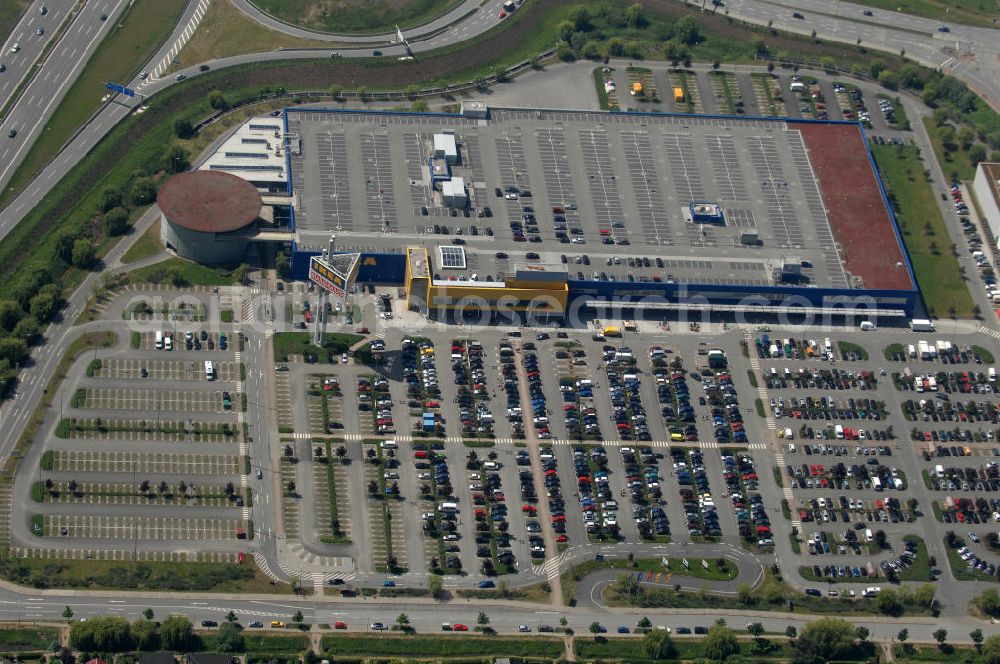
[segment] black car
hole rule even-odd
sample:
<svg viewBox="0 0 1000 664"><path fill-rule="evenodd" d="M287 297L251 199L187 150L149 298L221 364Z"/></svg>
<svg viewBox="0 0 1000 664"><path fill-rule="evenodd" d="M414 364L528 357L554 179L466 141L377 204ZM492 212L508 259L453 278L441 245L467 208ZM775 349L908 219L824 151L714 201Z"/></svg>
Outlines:
<svg viewBox="0 0 1000 664"><path fill-rule="evenodd" d="M204 627L218 627L218 625L217 621L209 620L205 620L201 621L201 626Z"/></svg>
<svg viewBox="0 0 1000 664"><path fill-rule="evenodd" d="M210 67L210 66L206 64L203 64L199 66L199 71L203 72L208 71L209 71Z"/></svg>
<svg viewBox="0 0 1000 664"><path fill-rule="evenodd" d="M791 15L795 19L804 20L804 16L801 14L797 12L796 12Z"/></svg>

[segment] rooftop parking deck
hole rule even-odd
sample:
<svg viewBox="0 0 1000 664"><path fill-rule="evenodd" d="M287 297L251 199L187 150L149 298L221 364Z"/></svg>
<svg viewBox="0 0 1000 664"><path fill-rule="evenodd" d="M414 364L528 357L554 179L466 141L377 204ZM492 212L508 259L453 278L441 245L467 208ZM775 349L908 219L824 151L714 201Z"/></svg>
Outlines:
<svg viewBox="0 0 1000 664"><path fill-rule="evenodd" d="M837 142L838 168L851 168L852 179L870 200L851 207L853 223L877 229L893 267L902 255L860 132L851 125L797 123L779 120L510 109L491 109L490 120L441 115L287 109L288 133L301 142L301 153L290 151L290 168L296 200L296 225L304 247L336 232L341 250L397 253L405 246L464 245L469 259L462 275L495 276L510 268L510 261L565 262L570 279L767 286L782 283L824 288L912 288L905 266L885 281L872 269L856 280L837 248L849 244L831 223L828 207L835 198L815 176L824 157L824 135ZM453 130L460 154L451 174L464 178L470 205L464 209L448 209L428 170L435 134ZM858 156L848 164L842 156L853 152Z"/></svg>

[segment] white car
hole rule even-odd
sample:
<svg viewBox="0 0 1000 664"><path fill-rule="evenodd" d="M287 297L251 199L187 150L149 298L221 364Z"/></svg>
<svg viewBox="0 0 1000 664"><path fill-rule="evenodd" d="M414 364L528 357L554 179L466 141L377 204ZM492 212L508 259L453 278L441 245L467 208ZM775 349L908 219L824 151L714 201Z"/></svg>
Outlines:
<svg viewBox="0 0 1000 664"><path fill-rule="evenodd" d="M11 53L15 53L19 51L20 47L19 42L15 42L12 46L10 50Z"/></svg>
<svg viewBox="0 0 1000 664"><path fill-rule="evenodd" d="M975 543L979 543L981 541L979 536L973 532L969 532L968 535L971 540Z"/></svg>

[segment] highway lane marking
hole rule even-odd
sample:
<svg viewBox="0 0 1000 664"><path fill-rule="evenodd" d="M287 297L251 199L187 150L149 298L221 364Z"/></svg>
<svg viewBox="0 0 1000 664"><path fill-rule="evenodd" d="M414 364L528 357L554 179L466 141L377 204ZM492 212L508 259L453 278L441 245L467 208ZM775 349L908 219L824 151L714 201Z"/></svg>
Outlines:
<svg viewBox="0 0 1000 664"><path fill-rule="evenodd" d="M68 83L76 78L80 70L86 62L86 58L75 58L79 49L74 48L68 58L75 63L69 69L61 87L68 88ZM0 182L5 182L10 171L19 161L20 155L28 146L32 145L32 141L26 140L21 143L6 167L0 174ZM48 103L37 116L35 124L26 132L29 136L36 131L47 118L49 111L59 96L52 95ZM94 46L94 41L99 33L86 45L88 49ZM118 8L123 0L119 1L112 13ZM75 20L81 20L79 16Z"/></svg>

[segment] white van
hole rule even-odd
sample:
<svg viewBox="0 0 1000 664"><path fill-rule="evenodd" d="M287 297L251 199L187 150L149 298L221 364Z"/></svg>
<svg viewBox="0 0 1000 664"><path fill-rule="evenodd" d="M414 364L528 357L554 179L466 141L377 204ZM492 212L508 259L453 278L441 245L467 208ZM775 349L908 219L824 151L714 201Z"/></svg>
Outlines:
<svg viewBox="0 0 1000 664"><path fill-rule="evenodd" d="M398 445L395 440L385 440L380 443L380 447L384 450L389 449L393 450L398 449Z"/></svg>
<svg viewBox="0 0 1000 664"><path fill-rule="evenodd" d="M876 325L869 321L862 321L860 324L860 329L863 331L872 331L876 330Z"/></svg>
<svg viewBox="0 0 1000 664"><path fill-rule="evenodd" d="M837 439L844 439L844 429L843 425L837 424L835 427L835 434Z"/></svg>
<svg viewBox="0 0 1000 664"><path fill-rule="evenodd" d="M215 372L213 362L206 360L204 363L206 380L211 381L215 380Z"/></svg>
<svg viewBox="0 0 1000 664"><path fill-rule="evenodd" d="M459 510L458 504L453 502L442 502L439 509L443 512L448 512L453 513Z"/></svg>
<svg viewBox="0 0 1000 664"><path fill-rule="evenodd" d="M166 351L172 351L172 337L169 335L165 335L164 339L163 346Z"/></svg>
<svg viewBox="0 0 1000 664"><path fill-rule="evenodd" d="M164 336L162 331L157 331L155 335L155 348L160 350L164 348Z"/></svg>

